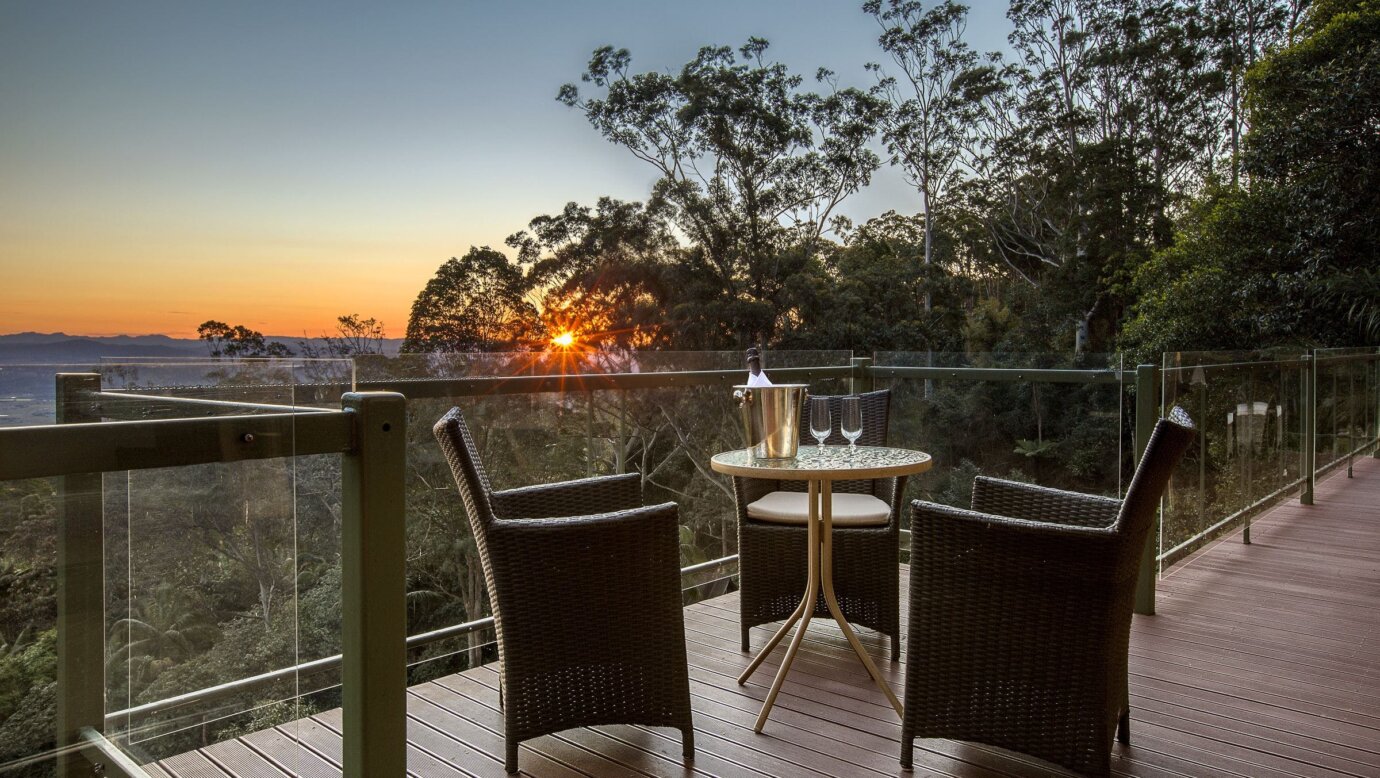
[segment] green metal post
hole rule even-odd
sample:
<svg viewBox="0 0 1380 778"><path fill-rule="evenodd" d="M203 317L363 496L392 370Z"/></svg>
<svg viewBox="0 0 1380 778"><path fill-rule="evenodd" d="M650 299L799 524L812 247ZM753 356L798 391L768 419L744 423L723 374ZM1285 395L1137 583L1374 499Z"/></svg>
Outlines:
<svg viewBox="0 0 1380 778"><path fill-rule="evenodd" d="M617 448L615 452L615 473L620 474L626 473L627 426L627 390L620 390L618 394L619 402L617 425Z"/></svg>
<svg viewBox="0 0 1380 778"><path fill-rule="evenodd" d="M1305 356L1302 378L1302 409L1303 413L1301 438L1303 490L1300 497L1301 504L1312 505L1314 501L1316 442L1316 357L1310 354Z"/></svg>
<svg viewBox="0 0 1380 778"><path fill-rule="evenodd" d="M58 483L60 512L57 542L57 659L56 742L58 749L57 775L63 778L92 775L92 765L72 748L81 745L83 727L99 732L104 728L105 699L104 646L105 629L103 557L104 553L102 475L96 472L62 476ZM99 422L100 416L94 400L83 395L100 391L100 375L89 372L56 375L56 423L61 424Z"/></svg>
<svg viewBox="0 0 1380 778"><path fill-rule="evenodd" d="M1253 501L1254 473L1253 467L1255 414L1255 366L1249 366L1247 384L1247 414L1245 427L1246 433L1244 470L1245 476L1245 485L1246 505L1251 505ZM1242 539L1244 544L1250 544L1251 512L1247 511L1243 519L1243 528Z"/></svg>
<svg viewBox="0 0 1380 778"><path fill-rule="evenodd" d="M1347 429L1347 478L1354 478L1354 455L1356 447L1356 439L1355 432L1357 428L1355 421L1355 411L1357 406L1355 392L1355 363L1347 363L1348 377Z"/></svg>
<svg viewBox="0 0 1380 778"><path fill-rule="evenodd" d="M1380 350L1373 358L1372 370L1368 372L1368 378L1371 382L1367 400L1373 418L1371 428L1373 439L1380 441ZM1380 460L1380 442L1373 450L1372 457ZM1373 375L1373 380L1369 377Z"/></svg>
<svg viewBox="0 0 1380 778"><path fill-rule="evenodd" d="M1138 365L1136 372L1136 417L1135 448L1137 465L1143 455L1159 416L1158 369L1155 365ZM1157 554L1161 518L1158 514L1147 540L1140 567L1135 603L1135 613L1145 615L1155 615L1155 594L1157 567Z"/></svg>
<svg viewBox="0 0 1380 778"><path fill-rule="evenodd" d="M595 427L594 420L594 400L592 391L585 391L586 407L586 476L594 476L594 431Z"/></svg>
<svg viewBox="0 0 1380 778"><path fill-rule="evenodd" d="M341 398L344 409L355 414L355 449L343 457L342 496L343 767L346 778L405 775L406 766L405 486L406 399L399 393L347 393Z"/></svg>
<svg viewBox="0 0 1380 778"><path fill-rule="evenodd" d="M875 383L872 371L872 357L851 357L850 362L851 369L850 384L850 393L855 394L872 391Z"/></svg>

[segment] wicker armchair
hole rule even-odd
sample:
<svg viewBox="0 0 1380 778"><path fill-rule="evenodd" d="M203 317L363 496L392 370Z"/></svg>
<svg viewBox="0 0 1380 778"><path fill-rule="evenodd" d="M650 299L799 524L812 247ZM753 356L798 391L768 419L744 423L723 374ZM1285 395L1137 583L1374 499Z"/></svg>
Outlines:
<svg viewBox="0 0 1380 778"><path fill-rule="evenodd" d="M892 509L885 523L873 526L833 527L833 544L836 595L849 624L868 627L891 637L892 661L900 657L899 586L899 519L905 478L834 482L833 494L865 494L875 496ZM807 529L803 523L795 526L749 519L747 506L774 491L805 492L805 481L782 481L734 477L733 484L739 532L740 614L742 650L748 652L750 627L787 619L800 604L807 578ZM890 392L885 390L860 394L864 431L858 445L886 446ZM836 420L828 444L847 443L837 429L842 397L830 397L831 418ZM808 432L808 407L802 410L801 445L816 445ZM822 596L816 604L815 616L829 618L829 612Z"/></svg>
<svg viewBox="0 0 1380 778"><path fill-rule="evenodd" d="M678 513L675 503L643 507L639 474L596 478L493 492L462 414L456 407L437 422L433 431L451 467L477 543L495 620L500 663L500 699L503 710L507 773L517 772L519 742L574 727L608 724L637 724L680 728L685 760L693 759L693 736L679 570Z"/></svg>
<svg viewBox="0 0 1380 778"><path fill-rule="evenodd" d="M1112 735L1129 744L1127 653L1137 573L1162 494L1172 472L1195 435L1190 421L1182 413L1158 423L1123 501L980 477L975 482L971 511L918 501L913 504L907 667L900 764L910 767L915 736L976 741L1028 754L1085 774L1109 775Z"/></svg>

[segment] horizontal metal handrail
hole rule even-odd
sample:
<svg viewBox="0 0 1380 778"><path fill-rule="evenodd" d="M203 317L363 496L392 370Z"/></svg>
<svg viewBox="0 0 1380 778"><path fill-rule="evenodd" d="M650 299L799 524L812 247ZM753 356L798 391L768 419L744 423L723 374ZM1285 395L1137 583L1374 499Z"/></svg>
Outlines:
<svg viewBox="0 0 1380 778"><path fill-rule="evenodd" d="M1163 371L1172 373L1189 372L1201 369L1205 371L1214 369L1273 366L1296 367L1306 365L1311 361L1311 357L1306 356L1277 359L1247 360L1232 362L1201 364L1178 365L1163 367Z"/></svg>
<svg viewBox="0 0 1380 778"><path fill-rule="evenodd" d="M743 383L746 371L739 369L594 374L570 374L525 376L400 379L359 380L356 386L359 391L391 391L401 393L410 400L417 399L566 392L606 391L704 385L731 385ZM816 378L847 378L853 376L853 368L850 364L829 366L778 368L771 370L771 375L778 383Z"/></svg>
<svg viewBox="0 0 1380 778"><path fill-rule="evenodd" d="M107 390L91 394L97 401L96 408L105 418L118 418L124 417L133 420L160 418L187 418L187 410L204 411L208 414L219 412L239 411L240 415L276 413L330 413L333 409L264 403L147 394L132 392Z"/></svg>
<svg viewBox="0 0 1380 778"><path fill-rule="evenodd" d="M1135 370L1103 369L1042 369L908 366L872 365L867 370L875 378L917 378L939 380L960 380L1006 382L1091 383L1120 383L1134 380Z"/></svg>
<svg viewBox="0 0 1380 778"><path fill-rule="evenodd" d="M344 655L337 654L319 659L198 690L108 713L104 716L107 726L119 723L122 718L154 715L191 704L209 702L297 676L340 668ZM461 636L494 627L492 616L408 636L406 642L408 649L415 649L443 640ZM723 567L739 560L736 554L681 568L681 575L686 576Z"/></svg>
<svg viewBox="0 0 1380 778"><path fill-rule="evenodd" d="M275 414L27 426L0 429L0 481L90 473L112 472L319 454L345 453L352 449L353 424L347 411Z"/></svg>

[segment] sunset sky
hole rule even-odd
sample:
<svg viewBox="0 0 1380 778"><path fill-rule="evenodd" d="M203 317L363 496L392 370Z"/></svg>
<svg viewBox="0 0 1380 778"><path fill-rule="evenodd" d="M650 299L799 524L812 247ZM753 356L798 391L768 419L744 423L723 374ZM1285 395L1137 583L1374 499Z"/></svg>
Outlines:
<svg viewBox="0 0 1380 778"><path fill-rule="evenodd" d="M677 69L704 44L740 45L752 34L771 39L773 55L809 77L819 65L838 71L844 85L869 85L863 63L883 58L875 45L877 26L851 2L445 2L427 3L253 2L219 3L134 1L126 3L46 2L6 3L0 12L0 331L194 335L197 324L211 317L280 335L319 334L346 312L379 318L401 337L411 302L439 264L477 244L498 247L533 217L605 195L643 200L653 180L652 169L606 141L578 114L553 99L560 84L577 80L593 48L606 43L631 49L635 70ZM917 210L917 197L890 171L844 208L854 218ZM1004 2L976 0L970 19L969 40L982 50L1005 47Z"/></svg>

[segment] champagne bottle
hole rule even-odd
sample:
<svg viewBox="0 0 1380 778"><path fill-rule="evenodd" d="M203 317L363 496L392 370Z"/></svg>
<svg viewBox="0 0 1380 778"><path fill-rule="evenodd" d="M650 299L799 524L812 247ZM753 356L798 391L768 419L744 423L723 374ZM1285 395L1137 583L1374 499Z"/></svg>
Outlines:
<svg viewBox="0 0 1380 778"><path fill-rule="evenodd" d="M772 385L762 368L760 352L754 347L748 349L746 353L746 359L749 372L747 384L750 387L764 387Z"/></svg>

